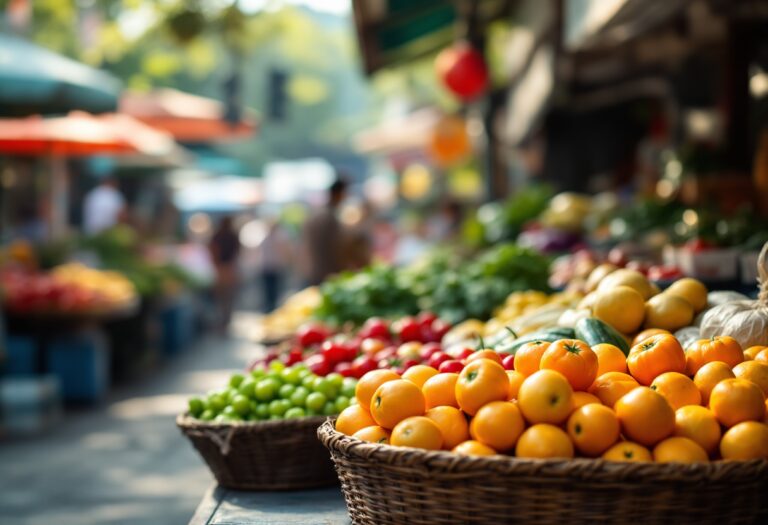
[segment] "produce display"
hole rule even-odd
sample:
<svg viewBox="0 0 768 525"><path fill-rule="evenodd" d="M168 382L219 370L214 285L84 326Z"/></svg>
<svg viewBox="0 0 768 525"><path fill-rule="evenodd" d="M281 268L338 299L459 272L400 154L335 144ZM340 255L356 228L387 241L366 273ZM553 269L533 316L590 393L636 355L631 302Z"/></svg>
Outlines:
<svg viewBox="0 0 768 525"><path fill-rule="evenodd" d="M440 253L412 267L400 269L386 266L375 266L357 273L346 273L323 284L321 288L322 300L314 315L327 323L340 325L346 322L361 324L370 317L392 318L415 314L421 311L432 311L447 321L453 323L471 318L488 319L499 304L513 291L534 290L548 291L549 260L533 250L510 244L500 244L466 262Z"/></svg>
<svg viewBox="0 0 768 525"><path fill-rule="evenodd" d="M20 314L86 314L105 313L129 307L136 301L136 291L131 282L118 272L96 270L77 263L69 263L55 268L49 273L35 272L7 269L0 273L0 287L3 291L2 297L5 308L9 311Z"/></svg>
<svg viewBox="0 0 768 525"><path fill-rule="evenodd" d="M314 374L302 363L287 367L278 361L272 361L266 369L257 368L247 373L232 375L226 388L209 392L207 396L191 398L188 403L189 414L193 417L205 421L213 421L221 423L286 419L322 415L335 415L346 409L354 395L357 382L354 378L346 378L334 373L321 377Z"/></svg>
<svg viewBox="0 0 768 525"><path fill-rule="evenodd" d="M725 336L695 341L685 351L675 336L662 330L639 336L631 348L617 340L617 334L596 318L580 322L576 330L584 339L530 340L505 350L486 348L468 352L454 373L426 365L416 365L401 373L385 369L367 372L356 385L355 401L336 418L337 431L376 444L451 451L467 455L507 454L527 458L601 458L612 461L643 461L691 463L722 459L729 460L768 459L768 346L743 349L735 339Z"/></svg>
<svg viewBox="0 0 768 525"><path fill-rule="evenodd" d="M279 341L291 338L302 324L306 323L320 303L320 295L318 287L309 287L294 294L285 300L281 306L263 317L254 339L265 342Z"/></svg>
<svg viewBox="0 0 768 525"><path fill-rule="evenodd" d="M407 316L391 322L381 318L369 318L357 332L337 333L328 326L315 322L306 324L299 328L293 340L269 350L265 356L252 363L251 369L265 369L275 360L287 365L302 363L318 376L326 376L335 371L345 377L360 377L368 371L381 368L391 368L403 371L412 366L429 360L436 366L450 357L442 353L440 342L452 326L431 313L424 312L416 316Z"/></svg>

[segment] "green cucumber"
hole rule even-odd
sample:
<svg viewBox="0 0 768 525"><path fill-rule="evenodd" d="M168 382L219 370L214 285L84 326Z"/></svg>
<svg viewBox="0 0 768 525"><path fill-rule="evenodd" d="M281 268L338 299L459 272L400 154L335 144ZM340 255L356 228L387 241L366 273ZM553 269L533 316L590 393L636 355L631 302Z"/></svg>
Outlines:
<svg viewBox="0 0 768 525"><path fill-rule="evenodd" d="M612 344L620 349L626 356L629 353L630 347L623 335L609 325L602 321L592 317L579 320L576 324L575 329L575 337L585 342L591 346L604 343Z"/></svg>
<svg viewBox="0 0 768 525"><path fill-rule="evenodd" d="M509 344L497 349L498 352L515 354L518 349L528 342L539 341L553 342L562 339L572 339L576 336L574 329L565 327L555 327L541 330L524 335L514 340Z"/></svg>

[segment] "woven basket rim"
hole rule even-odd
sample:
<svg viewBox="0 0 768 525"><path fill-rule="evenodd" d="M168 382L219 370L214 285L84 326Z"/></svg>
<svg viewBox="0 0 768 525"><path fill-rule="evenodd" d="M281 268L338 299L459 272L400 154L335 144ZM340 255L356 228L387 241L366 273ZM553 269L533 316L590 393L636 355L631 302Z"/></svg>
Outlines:
<svg viewBox="0 0 768 525"><path fill-rule="evenodd" d="M377 465L411 469L426 475L455 475L477 476L490 472L506 475L560 478L567 477L575 479L610 482L633 481L688 482L723 481L753 481L758 478L768 481L768 460L760 459L745 461L717 461L693 464L641 462L617 462L601 459L580 458L566 459L534 459L502 455L490 456L464 456L445 451L432 451L414 448L369 443L336 431L334 427L335 418L329 418L318 429L318 438L333 453L342 455L349 459Z"/></svg>
<svg viewBox="0 0 768 525"><path fill-rule="evenodd" d="M313 425L317 427L329 419L329 416L310 416L298 418L274 420L252 421L238 421L222 422L206 421L195 418L187 412L178 415L176 419L177 426L182 429L211 429L216 430L232 428L253 429L261 430L287 426L298 427L304 427Z"/></svg>

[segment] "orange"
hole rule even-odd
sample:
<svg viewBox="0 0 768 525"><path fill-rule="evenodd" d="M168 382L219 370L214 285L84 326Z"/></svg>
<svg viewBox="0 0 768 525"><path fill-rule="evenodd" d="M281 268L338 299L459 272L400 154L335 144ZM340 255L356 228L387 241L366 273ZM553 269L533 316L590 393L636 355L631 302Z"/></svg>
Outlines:
<svg viewBox="0 0 768 525"><path fill-rule="evenodd" d="M470 415L474 415L483 405L493 401L507 400L509 392L509 379L503 367L494 361L487 359L478 359L467 364L461 372L455 388L456 398L460 408Z"/></svg>
<svg viewBox="0 0 768 525"><path fill-rule="evenodd" d="M460 443L469 439L469 433L468 424L465 415L457 408L446 406L442 406L429 409L426 413L425 416L432 420L440 429L443 436L443 447L450 450Z"/></svg>
<svg viewBox="0 0 768 525"><path fill-rule="evenodd" d="M619 439L620 427L618 419L613 410L603 405L592 403L584 406L574 411L569 418L567 424L567 431L577 450L585 456L594 457L599 456L615 443Z"/></svg>
<svg viewBox="0 0 768 525"><path fill-rule="evenodd" d="M473 361L479 359L489 359L496 362L500 364L502 363L502 359L500 355L496 351L489 349L483 349L474 352L465 359L465 364Z"/></svg>
<svg viewBox="0 0 768 525"><path fill-rule="evenodd" d="M693 381L689 377L677 372L666 372L656 377L650 387L665 397L674 410L687 405L701 405L701 394Z"/></svg>
<svg viewBox="0 0 768 525"><path fill-rule="evenodd" d="M425 411L425 401L421 390L414 384L405 380L400 379L386 382L377 389L372 398L370 408L371 415L378 425L391 430L399 422L410 417L423 415Z"/></svg>
<svg viewBox="0 0 768 525"><path fill-rule="evenodd" d="M573 393L573 405L574 409L577 409L588 404L592 403L601 404L600 399L594 395L586 392L578 391Z"/></svg>
<svg viewBox="0 0 768 525"><path fill-rule="evenodd" d="M708 458L707 453L698 443L691 439L684 437L670 437L665 439L656 445L653 450L653 458L655 462L664 463L668 463L672 462L679 463L690 463L707 462Z"/></svg>
<svg viewBox="0 0 768 525"><path fill-rule="evenodd" d="M532 458L572 458L574 455L574 449L567 433L560 428L556 426L548 424L535 424L524 431L518 440L515 453L517 457Z"/></svg>
<svg viewBox="0 0 768 525"><path fill-rule="evenodd" d="M440 429L435 422L428 418L423 416L414 416L402 420L393 428L390 438L390 444L396 446L402 446L435 450L441 449L443 445L443 437Z"/></svg>
<svg viewBox="0 0 768 525"><path fill-rule="evenodd" d="M346 435L353 435L361 429L371 426L376 426L376 423L371 416L368 411L358 404L354 404L344 409L339 415L336 420L335 426L336 430Z"/></svg>
<svg viewBox="0 0 768 525"><path fill-rule="evenodd" d="M541 357L540 369L549 369L557 371L564 375L574 390L585 391L593 382L597 376L598 366L597 356L586 342L574 339L562 339L551 344Z"/></svg>
<svg viewBox="0 0 768 525"><path fill-rule="evenodd" d="M518 395L518 403L521 411L526 420L532 423L551 423L558 424L564 422L573 410L573 391L571 385L563 375L553 370L540 370L526 379L521 385Z"/></svg>
<svg viewBox="0 0 768 525"><path fill-rule="evenodd" d="M604 460L623 462L649 462L653 460L649 450L641 445L628 441L621 441L608 449L602 456Z"/></svg>
<svg viewBox="0 0 768 525"><path fill-rule="evenodd" d="M708 454L713 454L717 449L721 436L721 430L720 425L715 416L709 409L701 406L688 405L680 408L675 413L675 426L674 435L691 439L698 443Z"/></svg>
<svg viewBox="0 0 768 525"><path fill-rule="evenodd" d="M382 444L389 444L390 432L379 426L375 425L373 426L366 427L356 432L353 436L364 441Z"/></svg>
<svg viewBox="0 0 768 525"><path fill-rule="evenodd" d="M725 379L736 377L730 367L723 362L715 361L706 364L697 371L694 377L694 382L701 394L702 404L708 405L711 391L717 383Z"/></svg>
<svg viewBox="0 0 768 525"><path fill-rule="evenodd" d="M750 421L735 424L724 435L720 444L720 452L723 459L730 460L745 460L761 458L768 459L768 425L761 423Z"/></svg>
<svg viewBox="0 0 768 525"><path fill-rule="evenodd" d="M506 372L509 379L509 391L508 395L507 400L517 399L520 387L525 378L523 374L517 371L513 370L507 370Z"/></svg>
<svg viewBox="0 0 768 525"><path fill-rule="evenodd" d="M369 409L371 400L375 391L385 382L400 379L400 376L392 370L384 369L369 371L361 377L356 385L355 396L359 404L367 410Z"/></svg>
<svg viewBox="0 0 768 525"><path fill-rule="evenodd" d="M477 413L471 422L469 431L472 438L499 451L507 451L512 449L525 428L525 422L518 407L513 403L502 401L496 401L483 406Z"/></svg>
<svg viewBox="0 0 768 525"><path fill-rule="evenodd" d="M640 386L634 378L627 374L616 372L609 372L598 377L590 387L589 392L598 398L602 404L612 408L619 399L634 389Z"/></svg>
<svg viewBox="0 0 768 525"><path fill-rule="evenodd" d="M496 455L496 451L486 445L474 440L468 440L458 445L452 449L452 452L463 455L480 456Z"/></svg>
<svg viewBox="0 0 768 525"><path fill-rule="evenodd" d="M667 401L662 395L647 387L640 387L631 391L616 402L615 410L621 424L622 432L629 439L645 446L652 446L673 433L675 424L675 412Z"/></svg>
<svg viewBox="0 0 768 525"><path fill-rule="evenodd" d="M761 353L764 350L768 348L768 347L760 345L755 345L757 346L752 346L744 350L744 360L752 360L756 359L757 355ZM764 360L768 361L768 351L764 355Z"/></svg>
<svg viewBox="0 0 768 525"><path fill-rule="evenodd" d="M414 365L406 370L402 375L402 379L410 381L420 388L422 388L426 381L439 373L438 370L432 367L424 365Z"/></svg>
<svg viewBox="0 0 768 525"><path fill-rule="evenodd" d="M728 428L744 421L760 421L764 419L766 407L763 392L756 384L745 379L735 378L733 379L726 379L718 383L711 392L709 405L719 422Z"/></svg>
<svg viewBox="0 0 768 525"><path fill-rule="evenodd" d="M459 376L455 373L440 373L427 379L422 388L422 392L425 398L426 408L430 408L438 406L450 406L458 408L458 402L456 401L455 388Z"/></svg>
<svg viewBox="0 0 768 525"><path fill-rule="evenodd" d="M634 338L632 342L632 346L635 346L640 343L652 336L656 335L665 334L671 334L668 330L657 328L650 328L642 331L637 334Z"/></svg>
<svg viewBox="0 0 768 525"><path fill-rule="evenodd" d="M760 351L755 354L754 360L761 362L768 363L768 347L763 347Z"/></svg>
<svg viewBox="0 0 768 525"><path fill-rule="evenodd" d="M618 372L627 373L626 357L620 349L614 345L606 343L595 345L592 349L597 356L598 366L597 377L608 372Z"/></svg>
<svg viewBox="0 0 768 525"><path fill-rule="evenodd" d="M727 336L720 336L709 339L702 339L695 342L686 349L686 371L688 375L693 376L704 365L710 362L717 361L722 361L732 368L744 360L744 354L740 345L734 338Z"/></svg>
<svg viewBox="0 0 768 525"><path fill-rule="evenodd" d="M765 363L755 360L740 363L733 368L733 372L737 378L741 378L751 381L760 387L763 392L764 396L768 396L768 363Z"/></svg>
<svg viewBox="0 0 768 525"><path fill-rule="evenodd" d="M686 356L680 344L674 336L666 334L660 334L651 337L631 348L627 361L629 372L641 385L650 385L657 376L665 372L685 372L686 364Z"/></svg>
<svg viewBox="0 0 768 525"><path fill-rule="evenodd" d="M527 377L533 374L539 370L541 357L550 345L550 342L542 341L535 341L524 344L520 347L515 354L514 365L514 369Z"/></svg>

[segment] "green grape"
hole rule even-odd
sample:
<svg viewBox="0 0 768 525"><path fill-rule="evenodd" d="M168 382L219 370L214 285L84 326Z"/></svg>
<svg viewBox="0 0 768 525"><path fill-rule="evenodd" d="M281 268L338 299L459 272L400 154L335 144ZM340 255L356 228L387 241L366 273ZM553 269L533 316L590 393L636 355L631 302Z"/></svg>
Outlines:
<svg viewBox="0 0 768 525"><path fill-rule="evenodd" d="M270 407L269 403L258 403L256 408L255 413L259 419L264 420L268 419L270 415Z"/></svg>
<svg viewBox="0 0 768 525"><path fill-rule="evenodd" d="M194 417L198 417L205 409L204 403L201 398L194 397L189 399L188 403L189 413Z"/></svg>
<svg viewBox="0 0 768 525"><path fill-rule="evenodd" d="M236 413L242 416L247 415L250 411L250 402L248 398L241 395L237 395L233 400L231 405Z"/></svg>
<svg viewBox="0 0 768 525"><path fill-rule="evenodd" d="M335 403L337 413L340 413L350 405L350 400L348 397L344 396L340 396L336 398Z"/></svg>
<svg viewBox="0 0 768 525"><path fill-rule="evenodd" d="M347 377L342 379L343 381L340 390L340 394L347 397L351 399L351 398L355 397L355 392L357 381L353 378Z"/></svg>
<svg viewBox="0 0 768 525"><path fill-rule="evenodd" d="M305 376L302 380L301 385L310 390L314 390L314 389L316 382L319 378L316 376L312 374Z"/></svg>
<svg viewBox="0 0 768 525"><path fill-rule="evenodd" d="M275 359L269 363L269 369L273 371L279 372L285 369L285 364L279 360Z"/></svg>
<svg viewBox="0 0 768 525"><path fill-rule="evenodd" d="M293 368L285 368L281 373L281 377L284 382L293 385L299 385L302 379L300 375L300 370L292 367Z"/></svg>
<svg viewBox="0 0 768 525"><path fill-rule="evenodd" d="M325 405L328 400L326 396L319 392L313 392L306 397L306 401L305 403L307 408L317 411L322 411Z"/></svg>
<svg viewBox="0 0 768 525"><path fill-rule="evenodd" d="M222 412L227 405L226 399L220 394L213 394L208 397L208 406L213 412L218 413Z"/></svg>
<svg viewBox="0 0 768 525"><path fill-rule="evenodd" d="M293 393L290 397L290 403L294 406L305 407L306 401L310 393L308 389L302 386L300 386L295 389Z"/></svg>
<svg viewBox="0 0 768 525"><path fill-rule="evenodd" d="M324 406L323 409L323 415L329 416L337 414L335 403L335 402L331 401L327 401Z"/></svg>
<svg viewBox="0 0 768 525"><path fill-rule="evenodd" d="M314 390L325 395L329 399L334 399L338 396L340 388L335 385L332 380L328 380L330 379L326 377L320 379L315 385Z"/></svg>
<svg viewBox="0 0 768 525"><path fill-rule="evenodd" d="M328 374L325 379L335 386L340 389L343 386L344 378L341 374L335 372L331 372L333 373Z"/></svg>
<svg viewBox="0 0 768 525"><path fill-rule="evenodd" d="M242 374L235 374L230 377L229 384L229 386L233 388L238 388L245 378Z"/></svg>
<svg viewBox="0 0 768 525"><path fill-rule="evenodd" d="M254 398L255 394L254 391L256 382L253 378L248 378L243 381L240 384L237 388L239 393L240 394L248 398Z"/></svg>
<svg viewBox="0 0 768 525"><path fill-rule="evenodd" d="M300 418L306 416L305 410L300 407L292 407L286 411L284 417L287 419Z"/></svg>
<svg viewBox="0 0 768 525"><path fill-rule="evenodd" d="M258 401L268 401L274 398L280 388L280 384L271 378L265 378L258 382L255 387L255 396Z"/></svg>
<svg viewBox="0 0 768 525"><path fill-rule="evenodd" d="M280 387L278 394L278 398L289 399L296 389L297 387L292 384L285 384Z"/></svg>
<svg viewBox="0 0 768 525"><path fill-rule="evenodd" d="M287 400L277 399L270 402L269 407L270 415L282 417L285 413L291 406L290 402Z"/></svg>
<svg viewBox="0 0 768 525"><path fill-rule="evenodd" d="M199 417L199 419L206 421L208 421L213 420L216 416L216 414L210 409L205 409Z"/></svg>

